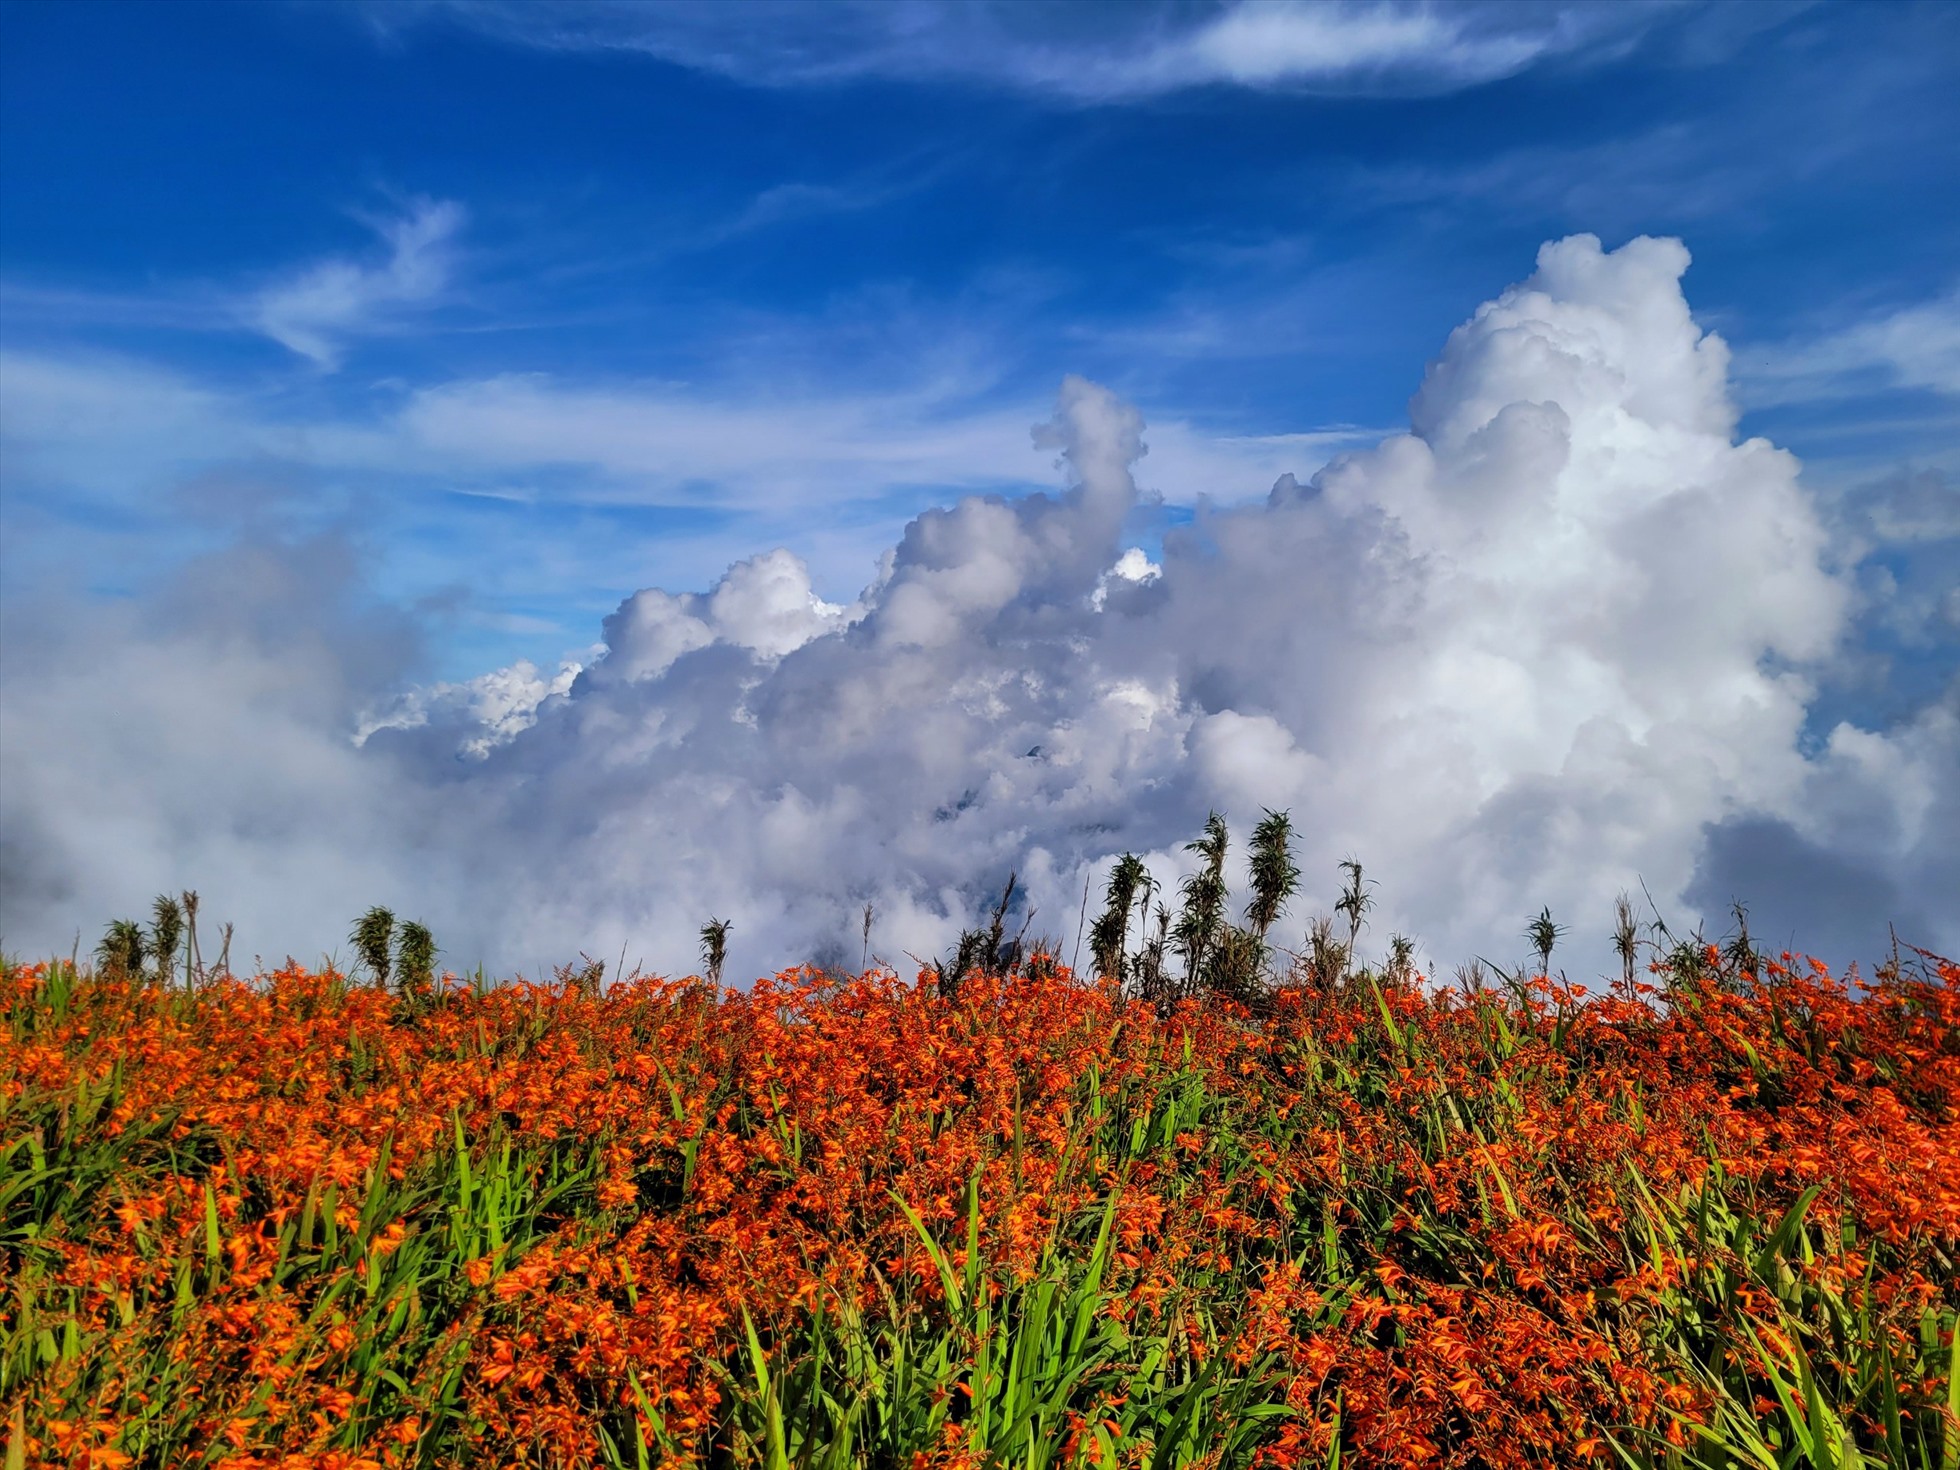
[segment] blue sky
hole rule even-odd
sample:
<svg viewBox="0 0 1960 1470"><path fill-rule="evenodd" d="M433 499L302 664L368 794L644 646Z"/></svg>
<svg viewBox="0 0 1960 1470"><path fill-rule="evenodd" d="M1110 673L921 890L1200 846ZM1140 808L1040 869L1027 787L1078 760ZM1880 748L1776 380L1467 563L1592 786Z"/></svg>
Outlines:
<svg viewBox="0 0 1960 1470"><path fill-rule="evenodd" d="M923 39L859 71L807 80L771 74L761 19L710 39L759 53L744 67L688 66L626 45L664 13L637 10L70 5L8 8L0 121L7 335L10 350L158 374L257 424L374 427L416 393L510 378L612 401L590 406L610 422L644 391L676 404L846 406L928 440L907 464L877 468L846 443L822 483L725 489L751 472L739 443L685 457L657 487L637 454L613 466L432 454L414 469L213 443L212 462L275 461L308 480L294 515L358 515L385 551L376 572L391 595L464 598L433 657L451 675L514 651L544 659L588 642L593 615L644 582L705 586L739 545L781 540L813 553L825 592L852 596L902 517L955 483L1013 482L1014 442L983 464L955 467L964 428L1034 419L1062 373L1082 372L1210 441L1398 426L1416 372L1450 328L1558 234L1678 234L1695 254L1690 300L1735 345L1749 421L1835 483L1905 462L1951 466L1956 431L1951 379L1960 216L1955 24L1938 8L1656 7L1598 43L1474 85L1421 74L1248 87L1226 80L1101 99L1018 77L1021 53L1039 44L1115 47L1146 28L1142 12L1036 19L977 38L957 72ZM138 465L88 485L29 461L10 466L9 536L153 534L158 507ZM1224 457L1191 464L1172 498L1263 494L1272 477ZM282 327L263 303L334 267L364 279ZM1882 325L1924 311L1928 383L1883 354ZM421 215L429 234L407 281L389 282L389 237ZM1305 475L1326 455L1312 442L1268 456Z"/></svg>
<svg viewBox="0 0 1960 1470"><path fill-rule="evenodd" d="M158 607L188 566L242 544L336 549L334 596L392 628L386 675L402 687L590 654L603 618L638 588L705 593L737 559L786 546L831 603L854 600L913 515L977 490L1019 495L1059 485L1054 450L1029 441L1070 373L1138 408L1148 428L1126 539L1152 556L1200 502L1239 506L1408 424L1408 400L1451 332L1563 235L1680 237L1694 257L1683 286L1698 323L1728 340L1741 430L1794 451L1852 597L1843 649L1810 669L1809 740L1853 715L1882 733L1945 697L1960 657L1952 600L1960 411L1960 26L1943 5L1083 6L456 4L20 5L0 9L0 532L11 616L38 598Z"/></svg>

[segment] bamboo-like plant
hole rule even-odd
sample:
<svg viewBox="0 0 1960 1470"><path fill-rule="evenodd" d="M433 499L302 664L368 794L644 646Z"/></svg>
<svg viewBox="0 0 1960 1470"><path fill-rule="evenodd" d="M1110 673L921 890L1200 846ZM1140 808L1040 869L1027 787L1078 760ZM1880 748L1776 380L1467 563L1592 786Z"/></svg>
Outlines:
<svg viewBox="0 0 1960 1470"><path fill-rule="evenodd" d="M1262 942L1297 889L1300 871L1292 856L1290 812L1268 810L1254 829L1250 847L1250 878L1253 892L1245 916Z"/></svg>
<svg viewBox="0 0 1960 1470"><path fill-rule="evenodd" d="M372 907L358 919L350 935L350 940L361 963L365 965L377 983L385 987L391 973L390 953L395 923L394 914L384 906Z"/></svg>
<svg viewBox="0 0 1960 1470"><path fill-rule="evenodd" d="M1126 851L1112 869L1106 892L1106 908L1091 930L1091 948L1096 971L1099 975L1121 983L1125 977L1130 913L1140 891L1148 884L1148 872L1140 858Z"/></svg>
<svg viewBox="0 0 1960 1470"><path fill-rule="evenodd" d="M595 959L580 952L580 964L556 967L556 977L560 985L564 986L567 992L597 998L603 993L604 978L607 966L603 959Z"/></svg>
<svg viewBox="0 0 1960 1470"><path fill-rule="evenodd" d="M1142 999L1161 1006L1171 1001L1170 984L1165 973L1166 958L1170 948L1171 915L1167 907L1161 903L1156 905L1154 919L1154 933L1150 931L1151 915L1146 908L1144 915L1146 937L1142 940L1138 954L1132 959L1131 966L1136 992Z"/></svg>
<svg viewBox="0 0 1960 1470"><path fill-rule="evenodd" d="M1012 956L1003 950L1005 916L1011 906L1016 889L1018 873L1010 871L1001 897L992 914L988 933L986 953L979 963L989 973L1001 973L1012 969L1018 957L1018 946Z"/></svg>
<svg viewBox="0 0 1960 1470"><path fill-rule="evenodd" d="M1225 818L1215 810L1208 815L1203 836L1186 844L1186 850L1199 856L1202 864L1181 884L1182 906L1173 935L1175 947L1185 961L1185 995L1196 993L1207 954L1222 925L1227 893L1223 870L1229 840Z"/></svg>
<svg viewBox="0 0 1960 1470"><path fill-rule="evenodd" d="M182 907L177 899L168 895L158 895L153 903L149 948L155 962L159 978L168 983L174 980L174 963L184 936L184 919Z"/></svg>
<svg viewBox="0 0 1960 1470"><path fill-rule="evenodd" d="M110 973L134 977L140 975L144 960L146 947L141 926L134 920L117 920L108 925L102 940L97 946L96 957L101 968Z"/></svg>
<svg viewBox="0 0 1960 1470"><path fill-rule="evenodd" d="M419 921L407 921L400 926L396 950L396 982L403 995L418 995L432 987L434 980L434 963L437 950L431 931Z"/></svg>

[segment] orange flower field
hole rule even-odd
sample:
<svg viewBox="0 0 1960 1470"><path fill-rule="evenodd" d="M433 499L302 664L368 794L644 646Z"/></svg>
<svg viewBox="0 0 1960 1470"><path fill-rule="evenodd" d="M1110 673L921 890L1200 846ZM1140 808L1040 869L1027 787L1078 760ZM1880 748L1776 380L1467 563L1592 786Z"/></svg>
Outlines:
<svg viewBox="0 0 1960 1470"><path fill-rule="evenodd" d="M0 1430L7 1465L303 1467L486 1466L1762 1466L1960 1466L1955 1327L1960 1293L1960 967L1925 956L1846 984L1792 957L1743 967L1716 950L1595 996L1542 979L1471 993L1373 974L1280 987L1249 1010L1221 1002L1154 1007L1037 958L1016 975L958 986L790 972L741 992L691 982L442 985L408 995L297 969L194 989L47 964L6 967L0 1091Z"/></svg>

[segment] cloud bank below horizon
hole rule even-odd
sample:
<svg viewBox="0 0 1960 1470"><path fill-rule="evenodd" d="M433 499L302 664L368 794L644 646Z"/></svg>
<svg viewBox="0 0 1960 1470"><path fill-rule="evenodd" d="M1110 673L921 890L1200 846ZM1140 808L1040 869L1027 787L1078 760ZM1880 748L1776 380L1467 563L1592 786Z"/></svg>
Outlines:
<svg viewBox="0 0 1960 1470"><path fill-rule="evenodd" d="M1960 701L1952 688L1893 730L1812 729L1816 673L1840 648L1859 595L1792 456L1757 438L1738 443L1726 344L1697 327L1680 286L1689 254L1677 241L1639 238L1610 253L1584 234L1545 245L1534 272L1455 330L1410 404L1411 431L1167 533L1155 563L1131 544L1147 430L1136 411L1096 384L1071 377L1036 441L1056 453L1066 486L1056 495L970 496L914 518L854 604L823 602L798 558L780 549L741 561L705 594L635 593L606 622L599 656L554 678L526 666L394 698L410 633L351 604L358 569L339 543L241 543L151 615L114 607L16 632L0 705L0 868L10 949L58 948L162 888L199 884L213 913L239 919L243 950L333 946L356 910L378 900L432 921L453 963L527 968L584 952L685 969L701 921L732 917L731 975L812 959L855 964L857 915L874 905L873 952L895 963L938 952L1018 868L1041 932L1072 945L1083 886L1129 849L1171 883L1208 809L1227 811L1241 837L1264 807L1292 809L1308 881L1281 934L1332 904L1336 860L1358 854L1381 883L1372 941L1408 931L1434 962L1521 957L1523 921L1543 904L1574 929L1568 965L1598 973L1613 895L1644 883L1672 921L1767 897L1828 932L1795 941L1878 949L1888 920L1922 943L1960 945L1940 896L1960 889ZM322 550L349 558L323 577Z"/></svg>

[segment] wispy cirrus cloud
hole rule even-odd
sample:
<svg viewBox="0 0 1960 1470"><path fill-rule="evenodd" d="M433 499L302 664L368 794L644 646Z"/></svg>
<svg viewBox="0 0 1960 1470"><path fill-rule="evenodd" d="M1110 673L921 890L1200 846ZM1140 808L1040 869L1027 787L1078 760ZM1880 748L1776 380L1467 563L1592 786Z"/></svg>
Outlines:
<svg viewBox="0 0 1960 1470"><path fill-rule="evenodd" d="M825 392L746 385L684 385L647 380L593 381L530 373L455 379L376 399L370 411L323 412L266 404L184 374L121 356L0 352L0 385L9 407L0 424L0 447L24 473L65 484L121 485L134 494L207 463L294 462L327 476L380 473L439 482L444 491L572 504L686 507L709 503L722 513L767 514L822 507L827 515L885 503L905 487L1012 490L1047 484L1053 477L1053 454L1030 444L1026 431L1039 401L843 388ZM1342 449L1380 436L1380 428L1341 424L1250 434L1229 432L1183 416L1165 415L1153 423L1138 480L1169 503L1232 502L1262 497L1281 474L1308 475Z"/></svg>
<svg viewBox="0 0 1960 1470"><path fill-rule="evenodd" d="M661 384L590 385L533 375L451 383L416 393L394 425L404 441L451 462L516 470L579 466L603 478L611 493L688 504L709 489L720 505L795 502L834 505L902 485L1023 486L1047 482L1051 458L1028 443L1029 405L945 402L930 394L839 393L774 396L751 389L729 397ZM1218 434L1186 420L1172 418L1154 425L1142 481L1170 501L1237 500L1263 494L1281 472L1310 472L1340 447L1371 438L1380 431L1346 425L1267 435Z"/></svg>
<svg viewBox="0 0 1960 1470"><path fill-rule="evenodd" d="M417 22L450 21L516 43L552 49L630 51L762 86L826 85L865 79L960 80L1079 102L1119 102L1203 86L1429 94L1478 85L1553 61L1624 55L1652 27L1682 11L1673 3L1454 5L1400 0L1312 4L1286 0L1249 0L1200 6L1038 7L1010 4L871 3L641 4L615 0L575 0L546 7L492 0L427 0L420 4L371 6L363 12L374 27L390 33Z"/></svg>
<svg viewBox="0 0 1960 1470"><path fill-rule="evenodd" d="M917 168L908 172L896 169L885 171L882 175L837 182L786 181L763 188L728 219L704 229L692 243L694 249L707 249L728 240L783 225L875 210L924 186L936 175L932 168Z"/></svg>
<svg viewBox="0 0 1960 1470"><path fill-rule="evenodd" d="M295 352L328 369L338 365L346 339L376 330L404 309L431 304L450 284L453 268L453 241L467 218L461 204L422 199L398 216L370 221L387 252L383 260L363 261L339 256L321 260L263 289L249 304L246 317L255 328Z"/></svg>
<svg viewBox="0 0 1960 1470"><path fill-rule="evenodd" d="M364 258L339 253L267 273L261 280L155 279L141 288L108 289L42 281L15 275L0 279L0 314L12 327L47 333L161 331L203 334L250 333L267 337L322 368L336 369L352 339L397 329L411 313L424 313L444 303L456 280L456 240L469 215L458 202L417 198L397 213L358 216L374 232L379 248Z"/></svg>
<svg viewBox="0 0 1960 1470"><path fill-rule="evenodd" d="M1812 401L1866 388L1910 388L1960 398L1960 286L1942 295L1875 313L1825 333L1755 349L1739 363L1748 400L1759 405Z"/></svg>

